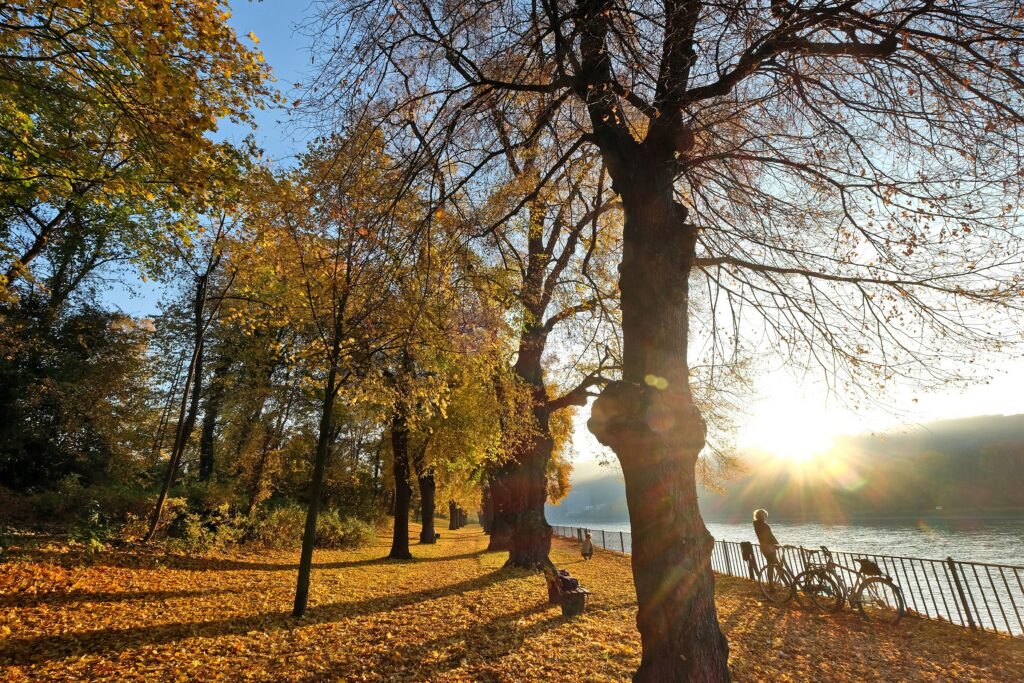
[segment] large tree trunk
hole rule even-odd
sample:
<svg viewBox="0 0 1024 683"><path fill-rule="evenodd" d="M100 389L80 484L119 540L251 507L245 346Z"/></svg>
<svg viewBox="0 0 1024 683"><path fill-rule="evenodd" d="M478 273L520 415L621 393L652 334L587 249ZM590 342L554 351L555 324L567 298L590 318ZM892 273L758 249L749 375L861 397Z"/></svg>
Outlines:
<svg viewBox="0 0 1024 683"><path fill-rule="evenodd" d="M396 559L412 559L409 547L409 514L412 491L410 483L410 468L408 448L409 434L407 423L400 409L397 408L392 420L391 432L395 486L395 497L393 537L389 558Z"/></svg>
<svg viewBox="0 0 1024 683"><path fill-rule="evenodd" d="M415 458L421 505L421 523L420 544L436 544L435 517L435 502L436 486L435 475L433 467L425 463L426 444L417 449Z"/></svg>
<svg viewBox="0 0 1024 683"><path fill-rule="evenodd" d="M530 388L536 435L515 453L506 470L504 507L510 528L506 544L509 551L507 566L537 568L549 563L552 529L546 522L544 508L547 497L546 469L554 447L549 425L548 399L542 361L549 333L543 321L546 313L545 279L551 255L544 240L544 224L547 208L541 200L530 203L530 227L527 243L528 249L527 268L520 297L526 313L526 319L521 329L516 363L514 367L515 374Z"/></svg>
<svg viewBox="0 0 1024 683"><path fill-rule="evenodd" d="M337 392L336 381L340 341L339 336L340 332L336 329L330 362L330 366L321 407L321 416L313 472L309 492L309 500L301 550L296 592L293 608L293 616L302 617L307 606L318 515L327 460L329 454L332 429L333 406Z"/></svg>
<svg viewBox="0 0 1024 683"><path fill-rule="evenodd" d="M487 551L507 551L511 546L511 537L515 521L515 514L512 493L511 479L514 475L515 467L507 463L500 467L491 480L491 501L492 507L491 530Z"/></svg>
<svg viewBox="0 0 1024 683"><path fill-rule="evenodd" d="M625 215L623 260L619 268L624 348L622 381L610 384L595 402L589 427L598 439L613 449L622 465L633 540L631 559L638 604L637 624L642 643L642 658L634 682L728 681L728 645L718 625L710 558L713 541L698 511L694 465L705 442L705 424L691 397L687 360L688 320L688 277L695 253L696 229L685 224L686 210L673 202L671 176L654 165L638 166L627 178L618 177L616 188L622 196Z"/></svg>
<svg viewBox="0 0 1024 683"><path fill-rule="evenodd" d="M482 493L481 509L480 520L484 533L491 534L493 525L493 506L491 498L491 486L490 477L487 477Z"/></svg>
<svg viewBox="0 0 1024 683"><path fill-rule="evenodd" d="M513 521L508 545L509 557L505 565L537 569L547 563L551 545L552 529L546 521L544 508L547 496L547 483L546 468L552 454L553 442L548 429L547 414L540 411L534 411L538 418L538 434L526 450L520 454L516 473L508 480Z"/></svg>

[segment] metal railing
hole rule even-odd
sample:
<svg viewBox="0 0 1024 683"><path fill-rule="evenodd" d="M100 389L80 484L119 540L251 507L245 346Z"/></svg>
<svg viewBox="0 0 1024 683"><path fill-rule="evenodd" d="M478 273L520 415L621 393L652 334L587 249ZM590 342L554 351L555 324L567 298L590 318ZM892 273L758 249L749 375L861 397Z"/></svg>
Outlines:
<svg viewBox="0 0 1024 683"><path fill-rule="evenodd" d="M1020 637L1024 634L1024 566L958 561L950 557L944 560L839 551L831 550L837 564L852 568L856 567L855 558L870 558L901 587L909 613L925 618L949 622L975 629L1006 633ZM753 561L749 564L742 558L741 543L716 539L711 558L712 569L719 574L752 579L765 561L755 542ZM585 532L591 532L594 546L626 554L631 552L632 541L630 532L555 525L553 530L556 535L582 542ZM789 567L796 574L805 569L812 549L785 547L781 550Z"/></svg>

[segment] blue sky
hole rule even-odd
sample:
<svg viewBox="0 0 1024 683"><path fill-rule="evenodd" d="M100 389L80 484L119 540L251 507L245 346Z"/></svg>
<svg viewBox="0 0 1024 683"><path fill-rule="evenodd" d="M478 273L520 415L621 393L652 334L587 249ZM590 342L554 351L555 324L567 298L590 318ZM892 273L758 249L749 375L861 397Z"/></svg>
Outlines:
<svg viewBox="0 0 1024 683"><path fill-rule="evenodd" d="M228 2L232 15L229 22L235 29L243 44L252 45L247 35L252 31L260 41L258 45L275 74L277 88L286 95L292 91L294 85L305 80L312 66L306 37L298 30L312 10L307 3L284 0L266 0L259 2L237 1ZM256 139L269 158L278 163L288 166L296 153L304 147L307 136L302 128L289 121L287 112L276 107L256 112L257 126ZM249 131L228 125L222 127L221 132L227 139L237 141Z"/></svg>

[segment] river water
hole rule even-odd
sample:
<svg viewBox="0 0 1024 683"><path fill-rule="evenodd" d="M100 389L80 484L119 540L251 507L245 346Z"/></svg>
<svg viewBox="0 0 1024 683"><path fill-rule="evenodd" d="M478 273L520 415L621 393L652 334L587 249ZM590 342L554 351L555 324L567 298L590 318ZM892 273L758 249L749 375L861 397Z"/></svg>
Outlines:
<svg viewBox="0 0 1024 683"><path fill-rule="evenodd" d="M840 525L808 524L791 524L769 520L775 535L781 543L812 548L825 545L832 549L852 552L940 559L952 556L955 560L1024 566L1024 519L994 519L945 518L941 519L862 522ZM707 527L716 540L736 541L756 541L751 523L739 524L708 522ZM586 527L614 532L630 532L629 523L574 521L550 521L554 524ZM607 545L618 550L618 540L610 537Z"/></svg>

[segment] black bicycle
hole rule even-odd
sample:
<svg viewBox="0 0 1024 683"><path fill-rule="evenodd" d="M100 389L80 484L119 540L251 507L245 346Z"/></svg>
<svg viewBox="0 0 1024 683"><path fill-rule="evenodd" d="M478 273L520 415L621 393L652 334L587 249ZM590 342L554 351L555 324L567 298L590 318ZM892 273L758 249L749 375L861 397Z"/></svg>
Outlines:
<svg viewBox="0 0 1024 683"><path fill-rule="evenodd" d="M853 558L859 568L853 569L837 562L826 546L820 546L820 550L812 551L804 550L806 570L794 578L794 586L808 586L807 595L818 608L831 613L838 612L847 601L852 608L857 608L866 620L889 624L897 624L905 613L905 601L901 590L891 577L885 574L875 562L866 558ZM843 577L843 573L854 576L852 585L848 586ZM816 561L819 553L824 561Z"/></svg>
<svg viewBox="0 0 1024 683"><path fill-rule="evenodd" d="M797 550L795 546L777 546L774 562L769 562L757 572L757 581L763 595L774 604L782 605L794 598L800 607L806 607L813 604L817 605L819 600L823 602L830 596L842 591L840 585L828 574L813 573L805 571L794 576L787 563L785 554L781 551L788 549ZM805 552L801 547L801 552Z"/></svg>

